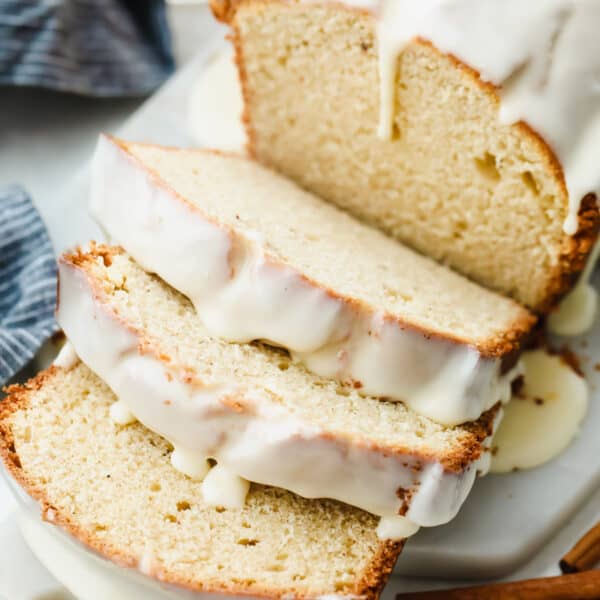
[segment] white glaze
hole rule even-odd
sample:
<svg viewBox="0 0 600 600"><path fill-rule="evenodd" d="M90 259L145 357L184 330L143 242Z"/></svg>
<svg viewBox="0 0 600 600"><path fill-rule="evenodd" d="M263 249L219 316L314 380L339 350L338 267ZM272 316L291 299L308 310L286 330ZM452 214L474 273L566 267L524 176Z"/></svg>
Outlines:
<svg viewBox="0 0 600 600"><path fill-rule="evenodd" d="M398 516L386 517L382 517L379 522L377 529L377 534L380 539L401 540L412 536L419 530L419 526L404 517L397 515Z"/></svg>
<svg viewBox="0 0 600 600"><path fill-rule="evenodd" d="M56 316L83 361L103 379L144 425L171 441L176 446L202 457L210 456L244 479L287 489L308 498L334 498L381 516L391 516L399 513L403 503L396 493L400 487L411 492L407 518L422 526L432 526L446 522L454 516L470 491L480 464L479 460L469 464L462 473L448 473L439 462L421 463L411 456L378 449L367 439L361 444L336 435L296 416L272 400L269 395L255 392L250 399L243 390L236 390L236 381L226 381L207 387L181 377L180 370L167 371L165 364L150 354L139 354L140 338L95 299L85 276L79 271L61 261L59 265L60 304ZM232 407L229 398L235 398L244 408Z"/></svg>
<svg viewBox="0 0 600 600"><path fill-rule="evenodd" d="M563 226L566 234L571 235L577 231L577 218L582 198L588 193L600 193L600 171L597 158L600 139L600 4L594 0L551 0L528 2L517 0L390 0L353 0L345 4L373 11L379 18L377 26L379 57L381 107L379 133L389 138L392 128L397 57L407 43L417 37L426 39L443 52L451 54L478 71L482 79L499 87L501 102L499 117L501 122L508 124L524 121L542 136L552 149L562 165L569 194L569 211Z"/></svg>
<svg viewBox="0 0 600 600"><path fill-rule="evenodd" d="M432 9L430 1L420 2L401 0L393 0L377 3L367 0L370 9L375 3L378 16L377 30L378 48L378 66L380 86L380 109L378 131L378 136L383 139L390 139L392 135L395 103L395 83L397 71L397 58L407 43L415 36L415 32L425 28L426 24L420 21L428 19ZM407 15L407 3L411 7ZM361 3L354 2L357 6Z"/></svg>
<svg viewBox="0 0 600 600"><path fill-rule="evenodd" d="M585 380L577 374L557 356L549 355L545 350L537 350L524 353L523 358L526 370L525 384L520 397L515 397L505 408L505 416L492 442L496 449L492 459L491 472L498 473L510 472L515 469L529 469L546 463L562 452L576 436L587 409L588 399L588 388Z"/></svg>
<svg viewBox="0 0 600 600"><path fill-rule="evenodd" d="M193 479L199 481L203 480L211 468L209 463L205 457L194 452L190 452L183 448L175 446L170 459L171 464L175 469Z"/></svg>
<svg viewBox="0 0 600 600"><path fill-rule="evenodd" d="M243 100L237 72L234 62L234 55L232 46L213 57L205 66L200 78L191 90L188 102L188 118L190 129L197 143L226 151L244 152L247 140L245 130L242 123Z"/></svg>
<svg viewBox="0 0 600 600"><path fill-rule="evenodd" d="M54 360L52 364L55 366L60 367L66 370L70 369L78 363L79 359L71 343L67 341L60 350L58 354Z"/></svg>
<svg viewBox="0 0 600 600"><path fill-rule="evenodd" d="M117 401L111 405L109 410L109 414L111 418L116 424L123 425L127 425L132 423L136 421L135 417L129 410L126 404L121 401Z"/></svg>
<svg viewBox="0 0 600 600"><path fill-rule="evenodd" d="M141 555L138 560L137 568L143 575L150 576L155 571L157 564L156 558L155 557L151 550L145 549Z"/></svg>
<svg viewBox="0 0 600 600"><path fill-rule="evenodd" d="M361 393L403 401L415 411L443 424L453 425L475 419L498 401L509 401L511 382L517 371L500 375L501 361L497 358L484 358L472 347L426 336L366 307L358 308L347 300L331 296L323 287L307 281L300 272L267 256L260 237L233 233L210 222L204 215L164 188L154 185L142 168L109 139L103 136L99 141L93 166L91 208L96 220L145 268L160 275L165 281L191 299L202 322L213 335L240 342L262 339L287 348L312 371L325 377L362 382Z"/></svg>
<svg viewBox="0 0 600 600"><path fill-rule="evenodd" d="M231 509L238 509L244 506L246 497L250 487L250 483L222 465L215 465L207 474L202 483L202 492L205 503L210 506L219 506Z"/></svg>
<svg viewBox="0 0 600 600"><path fill-rule="evenodd" d="M600 254L600 240L595 243L594 249L588 260L585 268L576 285L561 303L556 312L549 315L548 322L548 329L555 334L566 336L574 336L583 334L591 328L595 320L597 312L598 294L595 288L591 285L590 280Z"/></svg>

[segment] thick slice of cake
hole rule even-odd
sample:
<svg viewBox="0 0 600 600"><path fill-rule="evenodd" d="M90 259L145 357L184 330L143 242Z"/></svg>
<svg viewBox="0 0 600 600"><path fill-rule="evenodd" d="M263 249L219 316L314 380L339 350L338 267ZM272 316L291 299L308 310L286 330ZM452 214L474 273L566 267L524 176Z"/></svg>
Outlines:
<svg viewBox="0 0 600 600"><path fill-rule="evenodd" d="M40 504L43 518L64 530L90 549L120 565L136 570L157 581L191 590L283 598L315 598L338 594L346 597L377 598L400 551L402 543L378 540L376 517L334 501L306 500L283 490L252 485L244 507L235 509L208 505L203 498L200 484L174 470L169 461L171 449L168 443L139 424L115 425L108 414L115 398L109 389L82 363L68 370L52 367L22 387L12 387L0 406L0 451L6 468L27 493Z"/></svg>
<svg viewBox="0 0 600 600"><path fill-rule="evenodd" d="M346 209L425 254L442 261L483 284L511 296L540 312L552 307L582 269L597 233L599 217L595 195L600 189L600 172L596 158L600 144L600 86L600 4L586 0L542 2L483 0L354 0L350 1L244 0L212 0L214 14L231 25L245 102L250 154L326 199Z"/></svg>
<svg viewBox="0 0 600 600"><path fill-rule="evenodd" d="M414 528L445 523L455 515L471 488L477 472L488 469L490 436L502 412L496 406L478 421L449 429L407 409L404 405L361 396L355 390L310 373L303 365L291 361L287 352L258 343L237 345L209 335L188 300L155 276L148 274L120 249L100 247L90 253L63 256L59 262L59 302L57 317L77 355L110 386L121 401L112 408L113 417L121 423L137 418L149 428L165 437L176 447L173 466L201 480L207 472L207 458L215 458L236 493L232 502L243 502L244 480L285 488L308 498L334 498L384 517L383 529L394 524Z"/></svg>
<svg viewBox="0 0 600 600"><path fill-rule="evenodd" d="M493 405L510 397L510 384L519 371L514 369L522 343L536 319L514 302L489 291L405 247L300 188L288 180L246 158L203 150L184 150L125 142L102 136L94 159L91 211L110 236L125 248L146 269L156 273L192 301L206 328L213 334L237 342L261 339L288 349L314 373L342 381L366 394L402 401L419 413L449 425L476 419Z"/></svg>

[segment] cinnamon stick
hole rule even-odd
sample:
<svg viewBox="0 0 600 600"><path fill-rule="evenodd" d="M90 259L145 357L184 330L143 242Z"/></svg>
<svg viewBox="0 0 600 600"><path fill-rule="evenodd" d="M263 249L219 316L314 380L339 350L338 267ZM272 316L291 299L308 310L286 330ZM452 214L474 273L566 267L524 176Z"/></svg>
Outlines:
<svg viewBox="0 0 600 600"><path fill-rule="evenodd" d="M395 600L519 600L600 600L600 570L591 570L583 572L552 577L483 585L472 587L447 590L398 594Z"/></svg>
<svg viewBox="0 0 600 600"><path fill-rule="evenodd" d="M591 569L600 562L600 521L582 537L564 557L560 560L559 565L563 573L571 573L585 571Z"/></svg>

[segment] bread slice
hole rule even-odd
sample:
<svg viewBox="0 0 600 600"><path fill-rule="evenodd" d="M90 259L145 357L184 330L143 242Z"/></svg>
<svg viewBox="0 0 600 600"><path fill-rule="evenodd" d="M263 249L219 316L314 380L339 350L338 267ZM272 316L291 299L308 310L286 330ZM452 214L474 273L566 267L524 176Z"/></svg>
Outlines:
<svg viewBox="0 0 600 600"><path fill-rule="evenodd" d="M117 426L109 419L109 408L115 399L109 388L81 363L70 370L52 367L21 387L10 387L8 397L0 404L0 453L6 467L23 489L41 505L43 518L65 530L90 549L124 567L140 570L150 578L192 590L272 597L316 598L334 593L359 598L377 598L403 545L377 539L375 517L334 501L307 500L278 489L252 485L244 508L235 510L205 505L198 483L175 471L169 463L170 444L141 425Z"/></svg>
<svg viewBox="0 0 600 600"><path fill-rule="evenodd" d="M498 117L501 92L453 56L442 53L427 40L414 37L398 56L394 92L392 139L379 139L380 81L378 70L377 18L367 10L357 10L356 6L376 6L378 2L298 2L294 0L211 0L214 13L231 25L243 90L250 154L301 184L305 188L347 210L421 252L447 264L475 280L512 297L538 311L547 311L569 288L584 265L597 233L599 220L596 198L591 194L585 197L579 209L577 235L569 236L562 229L570 208L563 167L549 146L529 126L521 122L507 126ZM515 49L513 59L521 70L520 53ZM591 126L580 132L582 138L593 134ZM461 9L454 6L443 14L452 16ZM478 1L472 1L472 14L479 13ZM511 21L511 15L504 15L503 26ZM573 123L573 131L579 131L581 123Z"/></svg>
<svg viewBox="0 0 600 600"><path fill-rule="evenodd" d="M145 272L124 252L116 248L99 247L87 254L66 255L60 259L58 320L79 357L108 384L131 413L152 430L169 439L184 456L213 457L229 471L248 480L288 489L305 497L337 499L385 517L400 515L423 527L445 523L455 515L471 489L477 471L487 469L489 440L502 412L496 407L487 412L479 421L454 428L445 427L412 412L403 405L365 397L330 380L312 374L281 350L259 344L234 344L208 335L188 300L154 276Z"/></svg>
<svg viewBox="0 0 600 600"><path fill-rule="evenodd" d="M313 372L354 386L363 393L405 402L418 412L449 426L475 419L500 400L508 400L518 353L535 317L514 302L482 288L433 261L419 255L246 158L202 150L184 150L126 142L102 136L94 160L91 208L97 220L137 261L191 299L209 332L236 341L264 340L287 348Z"/></svg>

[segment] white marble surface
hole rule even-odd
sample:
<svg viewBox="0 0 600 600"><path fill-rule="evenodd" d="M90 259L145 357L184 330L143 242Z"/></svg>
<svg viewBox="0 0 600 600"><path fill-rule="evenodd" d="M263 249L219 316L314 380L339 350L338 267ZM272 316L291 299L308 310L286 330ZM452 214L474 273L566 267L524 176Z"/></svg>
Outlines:
<svg viewBox="0 0 600 600"><path fill-rule="evenodd" d="M186 91L200 69L214 35L220 37L204 9L185 7L182 30L187 41L178 43L180 48L202 47L204 51L170 82L159 94L140 109L140 100L113 101L86 99L40 91L0 89L0 185L13 182L23 183L32 194L50 229L56 252L96 235L96 229L86 216L86 165L99 130L117 131L140 140L187 145L193 142L187 135ZM558 558L585 530L600 518L600 491L589 497L591 489L598 486L598 447L589 453L576 447L578 461L560 461L531 474L508 475L482 482L455 523L415 538L408 545L399 567L412 573L431 571L431 555L454 569L448 548L456 548L455 555L464 567L465 559L473 561L470 577L490 572L489 561L494 554L505 570L516 561L522 566L510 574L510 579L558 574ZM26 551L0 558L0 593L11 600L32 600L37 596L16 591L19 582L34 584L39 576L42 588L47 585L47 574L33 565ZM542 524L546 516L546 509L563 490L571 493L570 500L554 513L552 527L524 548L522 532L533 522ZM383 596L391 599L396 592L449 586L449 581L395 577ZM16 542L14 524L9 515L10 500L0 484L0 547ZM585 493L572 494L571 476L584 483ZM575 510L585 497L589 498L583 508ZM498 493L504 494L504 503L496 501ZM526 494L519 480L528 481ZM598 415L598 397L592 406ZM191 27L192 10L196 26Z"/></svg>

